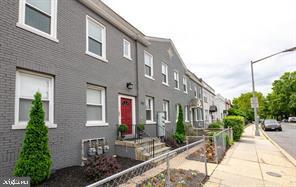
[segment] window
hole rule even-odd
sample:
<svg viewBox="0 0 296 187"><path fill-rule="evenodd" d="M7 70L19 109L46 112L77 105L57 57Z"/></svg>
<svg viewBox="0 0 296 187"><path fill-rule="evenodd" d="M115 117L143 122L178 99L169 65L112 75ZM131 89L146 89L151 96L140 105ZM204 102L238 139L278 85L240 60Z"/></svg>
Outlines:
<svg viewBox="0 0 296 187"><path fill-rule="evenodd" d="M168 66L164 63L161 64L162 78L162 83L166 85L168 85Z"/></svg>
<svg viewBox="0 0 296 187"><path fill-rule="evenodd" d="M154 113L153 106L154 106L153 99L152 97L146 97L146 102L145 100L146 106L146 122L153 122L154 120L154 116L153 111Z"/></svg>
<svg viewBox="0 0 296 187"><path fill-rule="evenodd" d="M194 87L194 94L195 98L199 98L198 97L197 87Z"/></svg>
<svg viewBox="0 0 296 187"><path fill-rule="evenodd" d="M153 56L145 51L144 54L145 70L145 76L149 78L152 78L153 76Z"/></svg>
<svg viewBox="0 0 296 187"><path fill-rule="evenodd" d="M175 88L178 89L179 89L179 73L176 71L174 71L174 76Z"/></svg>
<svg viewBox="0 0 296 187"><path fill-rule="evenodd" d="M207 103L207 98L208 97L204 96L204 102Z"/></svg>
<svg viewBox="0 0 296 187"><path fill-rule="evenodd" d="M196 117L197 121L203 121L202 110L201 108L197 108L197 113L196 111L197 116Z"/></svg>
<svg viewBox="0 0 296 187"><path fill-rule="evenodd" d="M179 109L180 105L178 103L176 106L176 121L178 121L179 111Z"/></svg>
<svg viewBox="0 0 296 187"><path fill-rule="evenodd" d="M98 22L92 18L88 16L86 16L86 31L87 29L86 36L86 54L87 54L94 57L104 61L108 61L106 59L106 30L105 26Z"/></svg>
<svg viewBox="0 0 296 187"><path fill-rule="evenodd" d="M189 120L189 107L187 106L185 106L184 110L185 122L188 122Z"/></svg>
<svg viewBox="0 0 296 187"><path fill-rule="evenodd" d="M100 86L89 85L88 83L87 87L86 94L87 120L86 126L100 126L109 125L106 123L105 116L105 88L99 87Z"/></svg>
<svg viewBox="0 0 296 187"><path fill-rule="evenodd" d="M163 100L163 111L165 116L165 120L168 121L169 121L169 101L165 100Z"/></svg>
<svg viewBox="0 0 296 187"><path fill-rule="evenodd" d="M20 0L19 19L17 26L21 27L29 31L47 38L55 41L59 41L56 39L57 11L57 0Z"/></svg>
<svg viewBox="0 0 296 187"><path fill-rule="evenodd" d="M53 100L53 77L46 75L41 74L22 70L16 71L16 86L15 109L15 123L12 128L15 129L25 129L29 120L29 115L32 104L33 99L36 92L40 92L42 95L42 101L45 112L45 116L46 126L53 128L57 126L53 124L54 119L53 118L54 101Z"/></svg>
<svg viewBox="0 0 296 187"><path fill-rule="evenodd" d="M187 93L188 92L187 87L187 81L186 77L183 77L183 87L184 93Z"/></svg>
<svg viewBox="0 0 296 187"><path fill-rule="evenodd" d="M199 86L199 90L198 94L199 92L198 96L201 100L202 98L202 90Z"/></svg>
<svg viewBox="0 0 296 187"><path fill-rule="evenodd" d="M124 39L123 40L123 55L126 59L127 58L131 60L131 47L130 42Z"/></svg>
<svg viewBox="0 0 296 187"><path fill-rule="evenodd" d="M190 79L189 80L189 87L191 91L192 89L192 83Z"/></svg>

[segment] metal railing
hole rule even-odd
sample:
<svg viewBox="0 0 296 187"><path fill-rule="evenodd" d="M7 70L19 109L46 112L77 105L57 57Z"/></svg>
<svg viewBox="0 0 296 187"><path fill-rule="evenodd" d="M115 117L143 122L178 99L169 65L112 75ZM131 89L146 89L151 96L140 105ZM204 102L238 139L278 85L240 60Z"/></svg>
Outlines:
<svg viewBox="0 0 296 187"><path fill-rule="evenodd" d="M145 180L141 180L137 181L136 177L139 176L143 177L144 173L148 170L154 170L159 172L165 175L166 181L165 179L166 186L171 186L171 179L172 171L178 169L183 162L186 156L191 154L197 150L200 150L201 148L206 146L204 138L200 140L192 143L176 149L155 157L149 160L127 169L118 173L96 182L87 186L87 187L106 186L118 186L121 184L132 181L138 185L148 180L152 177L147 174L147 178ZM191 167L194 167L188 171L193 171L202 176L199 181L201 184L208 174L207 171L207 158L203 156L203 164L197 164ZM205 151L200 154L206 155ZM158 170L162 167L162 171ZM165 162L165 168L163 165Z"/></svg>

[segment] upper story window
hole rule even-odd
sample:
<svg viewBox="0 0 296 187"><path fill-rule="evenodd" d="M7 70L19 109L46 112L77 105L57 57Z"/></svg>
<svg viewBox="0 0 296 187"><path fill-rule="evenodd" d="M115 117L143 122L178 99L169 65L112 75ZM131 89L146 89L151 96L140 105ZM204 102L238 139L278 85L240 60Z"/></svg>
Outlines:
<svg viewBox="0 0 296 187"><path fill-rule="evenodd" d="M104 61L108 61L106 59L106 27L102 24L92 18L88 16L86 16L86 53L89 55Z"/></svg>
<svg viewBox="0 0 296 187"><path fill-rule="evenodd" d="M55 41L59 41L56 39L57 21L57 0L20 0L19 19L17 26L21 27L29 31L47 38Z"/></svg>
<svg viewBox="0 0 296 187"><path fill-rule="evenodd" d="M194 87L194 94L195 98L198 98L198 94L197 87Z"/></svg>
<svg viewBox="0 0 296 187"><path fill-rule="evenodd" d="M204 96L204 102L207 103L208 101L207 102L207 98L208 97Z"/></svg>
<svg viewBox="0 0 296 187"><path fill-rule="evenodd" d="M179 73L176 71L174 71L174 78L175 88L178 89L179 89Z"/></svg>
<svg viewBox="0 0 296 187"><path fill-rule="evenodd" d="M151 97L146 97L145 101L146 105L146 122L153 122L154 120L154 107L153 109L154 105L154 99Z"/></svg>
<svg viewBox="0 0 296 187"><path fill-rule="evenodd" d="M202 89L199 87L198 97L201 99L202 99Z"/></svg>
<svg viewBox="0 0 296 187"><path fill-rule="evenodd" d="M144 50L144 55L145 71L145 76L149 78L152 78L153 80L153 56L147 52L145 51Z"/></svg>
<svg viewBox="0 0 296 187"><path fill-rule="evenodd" d="M105 88L97 86L91 85L87 85L86 97L87 115L87 121L86 126L96 126L109 125L106 123L105 116Z"/></svg>
<svg viewBox="0 0 296 187"><path fill-rule="evenodd" d="M169 121L169 101L165 100L163 100L163 111L165 116L165 120L168 121Z"/></svg>
<svg viewBox="0 0 296 187"><path fill-rule="evenodd" d="M166 85L168 85L168 68L167 64L163 63L161 63L162 78L162 83Z"/></svg>
<svg viewBox="0 0 296 187"><path fill-rule="evenodd" d="M189 89L192 90L192 83L190 79L189 79L188 83L189 81Z"/></svg>
<svg viewBox="0 0 296 187"><path fill-rule="evenodd" d="M184 93L188 93L187 82L187 80L185 76L183 78L183 89Z"/></svg>
<svg viewBox="0 0 296 187"><path fill-rule="evenodd" d="M131 60L131 46L130 42L124 39L123 40L123 55L126 59L127 58Z"/></svg>
<svg viewBox="0 0 296 187"><path fill-rule="evenodd" d="M34 101L34 96L36 92L40 92L42 96L42 100L45 116L46 125L53 128L57 126L53 124L54 118L54 103L53 99L54 85L53 77L51 76L41 74L33 72L22 70L18 70L16 73L16 79L15 112L15 124L11 127L14 129L25 129L29 120L29 116L33 99Z"/></svg>

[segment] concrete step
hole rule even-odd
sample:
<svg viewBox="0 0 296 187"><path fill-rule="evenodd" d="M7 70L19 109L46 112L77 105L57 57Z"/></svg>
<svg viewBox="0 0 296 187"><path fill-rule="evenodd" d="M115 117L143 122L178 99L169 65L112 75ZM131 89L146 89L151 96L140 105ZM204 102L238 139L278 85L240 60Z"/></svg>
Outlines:
<svg viewBox="0 0 296 187"><path fill-rule="evenodd" d="M167 146L160 148L159 149L155 149L154 153L154 157L155 157L170 151L172 149L169 147L165 147ZM142 155L144 160L147 160L152 158L153 156L151 152L151 154L149 153L145 153Z"/></svg>
<svg viewBox="0 0 296 187"><path fill-rule="evenodd" d="M138 148L138 150L143 151L144 154L146 150L147 151L151 149L152 149L152 145L146 144L148 145L144 145ZM160 142L156 142L155 144L154 142L154 148L155 150L165 147L165 143Z"/></svg>

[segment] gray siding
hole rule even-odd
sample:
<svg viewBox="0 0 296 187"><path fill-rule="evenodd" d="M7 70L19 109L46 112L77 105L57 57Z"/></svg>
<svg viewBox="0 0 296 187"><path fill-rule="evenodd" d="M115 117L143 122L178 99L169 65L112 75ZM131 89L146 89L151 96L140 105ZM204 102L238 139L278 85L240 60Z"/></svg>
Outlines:
<svg viewBox="0 0 296 187"><path fill-rule="evenodd" d="M175 129L176 114L175 109L176 104L188 105L190 101L194 96L194 85L190 91L188 83L188 95L182 91L182 78L186 71L175 53L171 60L167 51L171 46L167 42L151 42L151 46L146 47L130 38L105 20L75 0L58 0L57 38L59 42L57 43L17 27L19 5L18 0L0 0L0 6L0 124L0 176L11 175L20 150L25 130L12 130L11 127L14 122L15 78L17 69L23 69L48 74L54 76L54 121L57 125L57 129L49 129L49 140L54 163L53 168L57 169L74 165L79 165L81 161L81 140L96 137L106 137L111 149L110 154L115 154L114 141L116 137L116 129L118 122L118 93L136 97L137 123L145 123L145 95L154 96L155 106L154 115L156 119L156 112L161 111L163 98L170 101L170 120L172 124L167 124L167 130L171 132ZM110 125L106 127L86 127L86 89L87 83L106 87L106 120ZM107 32L107 54L108 64L85 54L86 46L86 15L90 16L106 26ZM154 81L144 77L144 50L152 54L154 58ZM169 79L169 88L161 83L161 61L168 63ZM123 39L127 39L131 44L132 61L123 57ZM174 89L173 70L179 70L180 78L180 91ZM134 82L134 89L130 90L126 88L126 82ZM153 127L150 128L153 133Z"/></svg>

